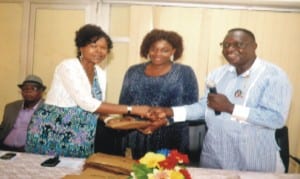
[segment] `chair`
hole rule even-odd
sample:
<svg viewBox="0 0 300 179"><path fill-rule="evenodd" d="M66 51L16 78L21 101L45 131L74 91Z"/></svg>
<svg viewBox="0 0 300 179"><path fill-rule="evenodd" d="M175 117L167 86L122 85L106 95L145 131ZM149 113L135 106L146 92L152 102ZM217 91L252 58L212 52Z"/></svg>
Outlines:
<svg viewBox="0 0 300 179"><path fill-rule="evenodd" d="M188 154L190 162L190 164L188 165L192 166L199 167L200 157L200 156L202 149L202 145L207 128L204 120L198 120L194 121L187 121L189 126L189 149Z"/></svg>
<svg viewBox="0 0 300 179"><path fill-rule="evenodd" d="M281 149L280 151L280 155L282 159L283 163L285 167L285 173L288 173L289 165L289 158L292 158L299 166L300 164L300 159L294 156L290 155L289 150L288 130L288 129L285 125L284 127L276 130L275 132L275 136L277 143Z"/></svg>
<svg viewBox="0 0 300 179"><path fill-rule="evenodd" d="M279 144L280 150L280 155L284 165L285 169L285 173L289 172L288 171L289 165L289 156L290 158L289 149L288 131L288 129L285 125L284 127L276 130L275 132L275 136L278 146Z"/></svg>
<svg viewBox="0 0 300 179"><path fill-rule="evenodd" d="M290 159L291 157L299 166L300 164L300 159L294 156L290 155Z"/></svg>

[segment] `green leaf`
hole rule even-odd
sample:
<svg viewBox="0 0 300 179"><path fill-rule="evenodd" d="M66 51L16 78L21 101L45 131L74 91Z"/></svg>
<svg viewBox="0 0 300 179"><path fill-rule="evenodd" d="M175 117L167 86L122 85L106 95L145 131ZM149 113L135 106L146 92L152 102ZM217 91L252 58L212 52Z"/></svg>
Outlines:
<svg viewBox="0 0 300 179"><path fill-rule="evenodd" d="M153 168L147 168L147 166L143 164L134 164L133 167L133 171L136 177L136 178L141 179L145 179L149 178L147 176L148 173L152 173L153 172Z"/></svg>

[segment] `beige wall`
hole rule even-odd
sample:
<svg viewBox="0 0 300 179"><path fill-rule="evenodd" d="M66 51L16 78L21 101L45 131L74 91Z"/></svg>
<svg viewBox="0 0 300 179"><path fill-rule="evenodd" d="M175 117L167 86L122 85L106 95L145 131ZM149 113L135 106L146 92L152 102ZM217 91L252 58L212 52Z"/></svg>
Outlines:
<svg viewBox="0 0 300 179"><path fill-rule="evenodd" d="M34 4L30 6L19 2L9 3L0 1L0 49L2 57L0 64L0 78L2 86L0 90L0 115L3 116L3 108L5 104L20 97L16 84L20 83L26 74L33 72L41 76L49 88L55 65L64 58L75 57L74 36L75 30L85 23L90 22L104 24L98 19L105 19L109 22L107 28L114 41L113 53L103 64L108 72L107 102L118 102L119 95L124 74L128 66L144 61L139 56L139 46L144 35L154 27L177 31L183 36L185 48L184 54L180 62L192 66L197 75L201 96L204 90L204 80L208 72L221 65L226 63L221 54L219 43L228 29L235 27L243 27L251 29L255 33L258 44L257 55L281 66L288 74L294 87L294 96L289 117L287 124L289 128L291 154L300 157L300 142L297 138L300 134L300 102L299 98L300 92L300 86L297 82L297 75L299 75L300 62L298 59L300 55L300 13L292 13L248 10L218 9L194 7L164 7L158 6L112 5L107 14L98 18L87 18L87 14L101 10L101 5L79 3L78 7L72 3L63 3L58 6ZM292 164L290 171L300 171Z"/></svg>
<svg viewBox="0 0 300 179"><path fill-rule="evenodd" d="M81 10L71 10L49 9L37 9L36 14L36 25L34 28L34 41L33 46L34 50L33 55L33 73L40 75L49 88L51 81L55 66L63 59L68 58L72 58L76 56L75 37L75 31L81 26L85 23L85 12Z"/></svg>
<svg viewBox="0 0 300 179"><path fill-rule="evenodd" d="M84 5L79 5L70 4L69 6L64 4L55 6L44 6L38 3L27 4L19 1L9 3L0 1L0 49L2 57L0 64L0 78L2 86L0 90L0 121L2 121L3 111L5 104L21 98L17 84L21 83L27 74L33 73L39 75L43 80L47 87L49 87L52 79L54 68L62 59L76 56L75 41L74 43L75 32L79 27L86 23L86 13ZM30 11L28 10L30 5Z"/></svg>
<svg viewBox="0 0 300 179"><path fill-rule="evenodd" d="M1 55L0 70L0 80L1 84L0 93L0 116L1 114L0 122L2 119L2 112L5 104L8 102L19 98L20 96L19 90L17 86L21 81L19 78L20 72L19 74L20 64L20 47L21 37L22 17L23 9L21 4L7 3L0 3L0 48Z"/></svg>

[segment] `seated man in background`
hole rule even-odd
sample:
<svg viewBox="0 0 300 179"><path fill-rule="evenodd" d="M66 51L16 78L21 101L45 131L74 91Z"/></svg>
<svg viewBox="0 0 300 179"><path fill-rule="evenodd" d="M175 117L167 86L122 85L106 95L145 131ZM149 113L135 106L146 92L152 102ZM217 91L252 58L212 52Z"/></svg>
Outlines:
<svg viewBox="0 0 300 179"><path fill-rule="evenodd" d="M0 127L0 149L4 150L8 150L22 152L24 151L24 147L26 140L26 134L28 125L32 115L34 112L44 100L42 99L44 90L46 89L40 77L33 75L28 75L22 84L17 85L21 90L21 94L23 98L22 100L18 100L10 103L5 106L3 118Z"/></svg>

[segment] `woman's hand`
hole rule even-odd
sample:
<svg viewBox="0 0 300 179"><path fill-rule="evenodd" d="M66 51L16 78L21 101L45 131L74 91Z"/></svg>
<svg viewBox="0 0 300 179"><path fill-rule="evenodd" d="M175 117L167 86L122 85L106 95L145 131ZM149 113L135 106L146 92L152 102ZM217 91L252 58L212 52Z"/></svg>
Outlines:
<svg viewBox="0 0 300 179"><path fill-rule="evenodd" d="M151 107L150 106L142 105L135 105L137 106L132 106L132 109L131 114L139 116L142 118L148 118L148 115L150 114L148 114Z"/></svg>
<svg viewBox="0 0 300 179"><path fill-rule="evenodd" d="M117 117L107 120L108 121L104 123L108 126L116 124L121 122L125 122L134 121L135 119L129 116L124 117L120 116L118 117Z"/></svg>

